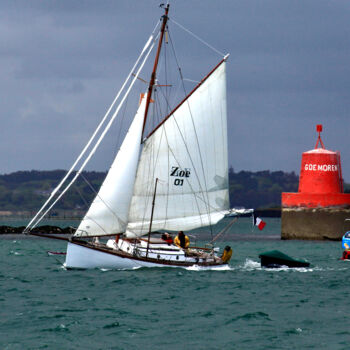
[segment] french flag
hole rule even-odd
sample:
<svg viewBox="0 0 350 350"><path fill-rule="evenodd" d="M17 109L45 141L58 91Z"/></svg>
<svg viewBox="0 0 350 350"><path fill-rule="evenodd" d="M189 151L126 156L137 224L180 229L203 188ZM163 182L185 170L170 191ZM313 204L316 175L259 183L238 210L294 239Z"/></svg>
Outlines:
<svg viewBox="0 0 350 350"><path fill-rule="evenodd" d="M255 224L259 229L260 230L264 230L262 229L266 226L266 222L264 222L261 218L257 217L255 220Z"/></svg>

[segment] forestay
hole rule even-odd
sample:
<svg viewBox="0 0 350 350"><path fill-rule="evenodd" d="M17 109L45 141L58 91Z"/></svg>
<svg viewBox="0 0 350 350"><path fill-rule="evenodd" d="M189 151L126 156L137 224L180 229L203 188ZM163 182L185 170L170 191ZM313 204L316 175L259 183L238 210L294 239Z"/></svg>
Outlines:
<svg viewBox="0 0 350 350"><path fill-rule="evenodd" d="M126 233L129 237L142 235L148 232L152 208L152 199L154 192L156 178L159 179L156 196L152 226L152 230L186 230L217 223L226 214L229 207L228 188L227 125L225 59L218 66L172 114L145 140L138 168L129 215L129 222Z"/></svg>

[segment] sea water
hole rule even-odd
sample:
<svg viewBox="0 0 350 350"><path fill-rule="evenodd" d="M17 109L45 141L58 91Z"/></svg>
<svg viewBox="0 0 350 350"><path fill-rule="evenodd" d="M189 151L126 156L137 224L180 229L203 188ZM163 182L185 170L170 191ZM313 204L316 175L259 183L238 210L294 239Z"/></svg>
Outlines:
<svg viewBox="0 0 350 350"><path fill-rule="evenodd" d="M0 349L200 349L348 349L350 340L349 313L349 289L350 263L339 259L342 253L341 242L280 241L280 219L267 219L267 225L263 232L253 231L249 219L242 219L216 244L222 248L228 243L233 249L234 253L228 269L216 271L202 271L197 269L149 268L128 271L100 270L65 270L61 265L65 257L47 256L47 251L65 251L65 243L60 241L14 236L2 237L0 249ZM265 269L260 266L259 253L276 248L293 257L311 261L311 268L289 269Z"/></svg>

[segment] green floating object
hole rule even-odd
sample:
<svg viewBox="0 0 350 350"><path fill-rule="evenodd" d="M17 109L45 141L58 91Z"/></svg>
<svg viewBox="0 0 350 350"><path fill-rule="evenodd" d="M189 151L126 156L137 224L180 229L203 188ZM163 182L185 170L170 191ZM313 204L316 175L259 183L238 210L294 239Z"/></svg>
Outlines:
<svg viewBox="0 0 350 350"><path fill-rule="evenodd" d="M262 267L273 268L278 268L283 266L292 267L309 267L310 263L303 260L298 260L291 257L277 250L273 250L271 251L265 252L259 255L259 257L261 260L261 265Z"/></svg>

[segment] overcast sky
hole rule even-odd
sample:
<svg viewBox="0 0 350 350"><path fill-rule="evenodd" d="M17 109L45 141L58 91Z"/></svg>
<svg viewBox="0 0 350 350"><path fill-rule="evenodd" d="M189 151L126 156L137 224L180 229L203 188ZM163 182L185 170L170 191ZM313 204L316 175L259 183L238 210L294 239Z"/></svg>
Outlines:
<svg viewBox="0 0 350 350"><path fill-rule="evenodd" d="M350 1L305 0L301 1L235 0L226 1L200 0L178 0L171 3L170 17L201 37L223 53L231 53L227 68L229 135L229 163L236 170L278 170L299 172L302 152L314 148L317 139L316 124L324 124L323 140L327 149L341 152L344 180L350 181ZM1 0L0 5L0 105L1 111L0 170L2 174L20 170L33 170L68 169L85 144L108 107L162 13L158 6L160 1L148 0L80 1L64 0L51 1ZM186 50L191 65L208 70L207 61L190 54L187 42L177 42L177 51ZM106 170L109 164L103 159L92 164L95 170Z"/></svg>

